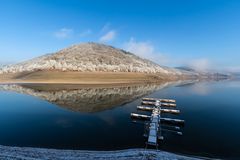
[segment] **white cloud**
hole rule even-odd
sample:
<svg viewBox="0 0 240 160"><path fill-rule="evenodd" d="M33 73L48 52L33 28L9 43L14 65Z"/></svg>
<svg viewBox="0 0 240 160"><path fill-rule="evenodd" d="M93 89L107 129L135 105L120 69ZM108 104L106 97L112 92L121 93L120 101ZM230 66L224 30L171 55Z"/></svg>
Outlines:
<svg viewBox="0 0 240 160"><path fill-rule="evenodd" d="M88 29L84 31L79 34L81 37L84 37L89 35L92 34L92 30L90 29Z"/></svg>
<svg viewBox="0 0 240 160"><path fill-rule="evenodd" d="M226 67L225 66L224 71L236 73L240 73L240 66L228 66L230 67Z"/></svg>
<svg viewBox="0 0 240 160"><path fill-rule="evenodd" d="M138 42L133 38L131 38L128 42L124 43L124 48L125 50L133 53L140 57L151 60L159 64L164 64L168 63L168 58L160 53L156 51L156 50L153 45L149 42Z"/></svg>
<svg viewBox="0 0 240 160"><path fill-rule="evenodd" d="M110 25L111 25L109 22L105 24L102 28L100 32L101 33L103 33L109 30L110 29Z"/></svg>
<svg viewBox="0 0 240 160"><path fill-rule="evenodd" d="M57 38L61 39L65 39L71 37L73 33L73 29L65 28L63 28L54 33L54 36Z"/></svg>
<svg viewBox="0 0 240 160"><path fill-rule="evenodd" d="M186 66L196 70L196 71L205 72L219 72L226 73L231 72L236 73L240 73L240 66L226 66L223 64L217 62L208 58L200 58L198 59L183 59L179 60L177 64L180 66Z"/></svg>
<svg viewBox="0 0 240 160"><path fill-rule="evenodd" d="M104 35L101 37L100 37L99 41L103 42L107 42L113 40L116 36L116 31L112 30L109 31Z"/></svg>
<svg viewBox="0 0 240 160"><path fill-rule="evenodd" d="M213 66L209 59L203 58L200 59L198 59L190 60L187 64L188 66L198 71L209 71L215 68Z"/></svg>

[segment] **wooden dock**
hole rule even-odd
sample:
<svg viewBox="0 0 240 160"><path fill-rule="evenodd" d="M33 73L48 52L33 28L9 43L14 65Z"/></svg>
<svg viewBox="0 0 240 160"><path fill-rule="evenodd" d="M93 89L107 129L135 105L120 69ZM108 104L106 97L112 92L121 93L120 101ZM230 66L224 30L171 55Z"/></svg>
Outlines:
<svg viewBox="0 0 240 160"><path fill-rule="evenodd" d="M184 120L168 118L163 118L161 117L161 113L177 114L180 114L180 110L172 109L167 109L169 107L176 107L176 100L171 99L167 99L147 98L143 98L141 104L143 105L137 106L138 111L139 110L151 112L152 112L151 115L147 115L141 114L131 113L131 117L135 119L135 118L146 121L145 126L146 124L145 130L146 128L146 134L143 135L147 137L147 141L146 144L149 145L158 147L158 144L159 140L163 140L164 139L162 135L161 136L161 131L165 131L174 133L178 135L182 135L182 132L178 131L180 128L179 126L183 125L185 122ZM162 123L168 124L164 126L166 126L170 124L173 125L178 125L176 126L170 127L167 129L163 128ZM163 107L167 107L167 108L163 108Z"/></svg>

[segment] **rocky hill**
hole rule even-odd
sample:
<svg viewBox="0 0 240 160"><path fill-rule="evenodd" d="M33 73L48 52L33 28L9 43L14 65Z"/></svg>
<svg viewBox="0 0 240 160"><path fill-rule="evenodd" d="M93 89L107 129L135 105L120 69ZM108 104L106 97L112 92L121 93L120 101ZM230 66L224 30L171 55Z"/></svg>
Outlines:
<svg viewBox="0 0 240 160"><path fill-rule="evenodd" d="M47 70L67 71L90 72L129 72L152 73L158 73L170 75L191 75L195 73L186 71L164 67L158 65L146 59L141 58L133 54L120 49L105 45L101 44L93 43L82 43L84 44L75 45L64 49L52 54L48 54L25 62L13 65L6 66L0 69L0 74L7 73L14 73L29 72Z"/></svg>

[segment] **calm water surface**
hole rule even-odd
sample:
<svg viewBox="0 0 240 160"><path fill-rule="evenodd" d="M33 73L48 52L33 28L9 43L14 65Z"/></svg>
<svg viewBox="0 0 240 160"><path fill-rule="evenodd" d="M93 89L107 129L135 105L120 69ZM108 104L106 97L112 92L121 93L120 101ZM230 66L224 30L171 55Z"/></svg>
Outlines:
<svg viewBox="0 0 240 160"><path fill-rule="evenodd" d="M177 100L177 108L181 110L181 114L177 116L164 114L164 117L170 117L184 119L186 123L182 130L184 136L180 136L167 132L163 132L164 140L160 144L160 149L176 153L212 157L231 159L240 159L240 81L222 81L218 82L205 82L183 83L179 82L175 84L167 83L156 85L138 86L98 88L90 88L78 86L65 87L61 86L38 86L0 85L0 145L72 149L105 150L110 150L145 147L145 140L142 136L144 132L144 125L140 123L133 123L130 117L130 112L138 112L135 107L141 103L141 98L145 96L163 98L172 98Z"/></svg>

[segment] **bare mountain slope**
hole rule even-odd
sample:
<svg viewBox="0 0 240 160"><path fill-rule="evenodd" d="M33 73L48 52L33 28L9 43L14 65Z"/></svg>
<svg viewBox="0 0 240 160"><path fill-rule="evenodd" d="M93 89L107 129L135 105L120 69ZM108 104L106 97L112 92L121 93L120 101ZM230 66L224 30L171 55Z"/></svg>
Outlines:
<svg viewBox="0 0 240 160"><path fill-rule="evenodd" d="M47 70L68 71L91 72L128 72L151 73L158 73L170 75L192 75L193 73L185 71L178 70L160 66L148 60L139 57L133 54L120 49L117 49L113 47L101 44L93 43L82 43L84 44L74 45L68 48L66 48L55 53L42 56L25 62L13 65L3 67L0 71L0 74L7 73L13 73L30 72L42 70L44 71Z"/></svg>

